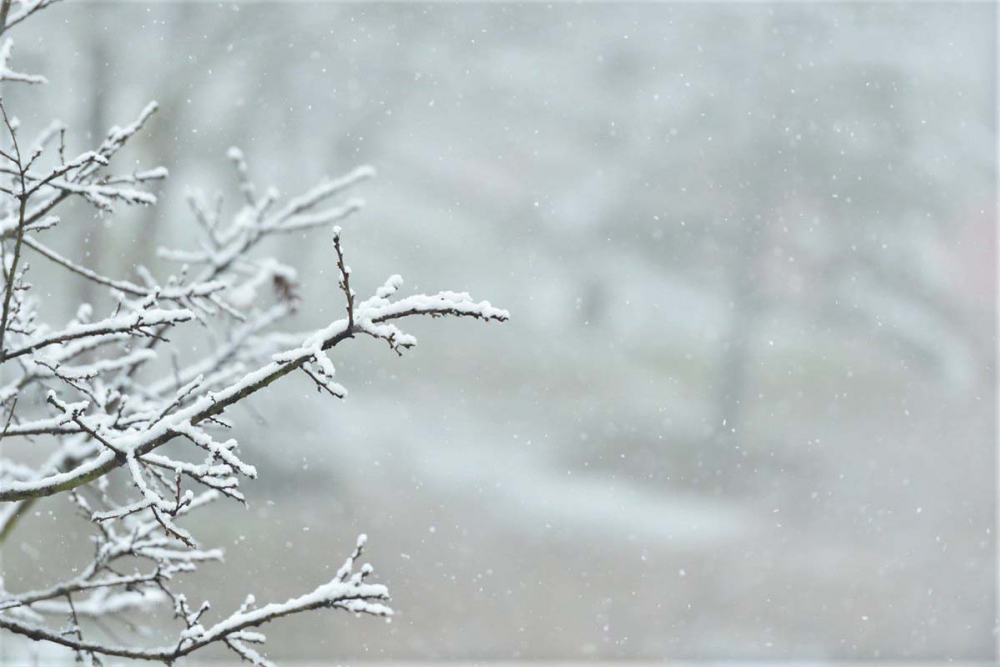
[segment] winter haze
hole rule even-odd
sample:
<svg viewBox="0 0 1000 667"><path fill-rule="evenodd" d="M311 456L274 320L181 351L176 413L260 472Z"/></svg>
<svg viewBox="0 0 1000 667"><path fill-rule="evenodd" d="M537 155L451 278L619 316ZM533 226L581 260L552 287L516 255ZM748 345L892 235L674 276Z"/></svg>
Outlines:
<svg viewBox="0 0 1000 667"><path fill-rule="evenodd" d="M370 295L394 272L406 278L401 293L464 289L511 312L503 326L443 320L407 323L421 343L399 358L378 341L360 338L330 353L348 398L338 402L298 375L259 393L232 411L242 454L261 474L241 486L249 507L226 501L184 525L227 556L184 580L193 599L213 590L213 611L238 607L248 591L261 601L284 600L329 579L362 531L371 537L366 557L392 593L393 622L328 611L268 624L268 654L278 660L405 659L996 659L996 7L991 4L569 4L398 4L65 2L18 27L16 65L49 78L48 86L4 87L4 102L33 133L58 117L68 125L73 156L98 144L110 126L129 123L150 99L161 108L117 162L124 169L164 165L171 177L152 188L161 202L102 216L80 202L67 207L46 242L72 260L133 281L139 264L162 276L177 269L156 248L198 245L186 191L223 192L228 209L239 208L241 190L226 151L238 145L258 186L293 196L320 179L372 164L379 175L355 189L367 207L343 225L354 290ZM90 558L89 529L63 497L38 502L2 552L5 588L38 589ZM345 309L328 230L284 234L269 246L305 283L295 330L322 328ZM45 314L65 322L84 300L107 312L108 293L29 253L32 283L46 294ZM194 327L178 341L195 356L218 343ZM11 660L49 654L0 635ZM8 446L35 461L50 451L50 440ZM170 614L146 622L154 644Z"/></svg>

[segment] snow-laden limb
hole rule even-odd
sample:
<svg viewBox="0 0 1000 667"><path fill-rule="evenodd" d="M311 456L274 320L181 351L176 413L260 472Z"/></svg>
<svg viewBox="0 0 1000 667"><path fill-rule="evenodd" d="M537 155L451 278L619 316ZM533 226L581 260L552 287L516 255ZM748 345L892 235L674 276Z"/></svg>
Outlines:
<svg viewBox="0 0 1000 667"><path fill-rule="evenodd" d="M7 38L0 47L0 81L14 81L32 84L43 84L47 83L47 79L43 76L37 75L31 75L11 70L8 63L11 56L14 44L13 39Z"/></svg>
<svg viewBox="0 0 1000 667"><path fill-rule="evenodd" d="M367 536L361 535L355 550L333 578L310 592L279 603L271 603L257 607L252 596L236 611L207 628L199 621L209 607L205 604L194 611L190 609L185 596L165 592L187 627L179 633L176 643L164 647L144 649L105 643L84 641L30 622L23 621L3 612L16 607L0 605L0 628L40 641L55 643L81 652L143 660L170 663L214 643L222 642L246 658L245 642L264 643L265 635L247 630L287 616L320 609L340 609L354 613L385 617L393 616L393 610L385 603L390 599L385 585L368 583L367 579L374 570L366 563L355 571L354 567L363 550ZM104 610L116 611L139 608L149 599L145 594L124 597L90 598L84 611L89 615L103 615ZM48 600L64 593L67 587L63 587ZM132 585L149 582L133 580ZM53 611L62 609L45 606ZM252 651L262 660L259 653Z"/></svg>
<svg viewBox="0 0 1000 667"><path fill-rule="evenodd" d="M29 354L50 346L84 338L93 339L119 339L131 336L152 336L151 329L191 321L194 317L191 311L185 309L171 310L164 310L156 308L147 308L129 314L115 316L91 323L70 325L60 331L46 332L42 335L21 341L21 345L11 350L0 350L0 360L5 361Z"/></svg>
<svg viewBox="0 0 1000 667"><path fill-rule="evenodd" d="M415 295L393 302L383 298L366 301L358 307L352 318L338 320L307 337L299 347L274 355L272 362L246 374L236 382L220 390L209 392L185 407L150 424L147 429L138 433L131 430L117 437L109 438L109 446L73 469L28 481L13 481L0 490L0 502L47 496L74 488L98 478L127 462L114 452L133 452L137 457L151 452L188 428L222 414L226 409L294 371L310 363L322 364L326 351L359 332L390 340L401 335L398 329L384 327L385 322L418 315L468 317L486 320L504 321L509 318L509 312L493 307L488 301L476 302L467 293L443 292L433 296ZM407 335L398 338L406 348L415 345L415 338Z"/></svg>
<svg viewBox="0 0 1000 667"><path fill-rule="evenodd" d="M260 200L253 198L253 186L241 176L245 195L250 197L247 204L226 224L222 223L217 213L210 212L199 194L189 194L189 201L201 225L209 231L210 247L199 251L159 248L160 257L192 265L207 265L199 280L211 280L230 269L237 260L245 260L247 253L263 240L272 235L300 231L334 224L363 209L363 200L352 199L342 205L316 210L320 205L351 187L374 176L374 168L362 166L339 178L325 181L292 200L275 212L270 211L276 201L276 192L271 191ZM230 149L230 156L238 155L237 169L246 168L244 159L239 149Z"/></svg>
<svg viewBox="0 0 1000 667"><path fill-rule="evenodd" d="M361 334L384 341L399 355L416 345L416 338L402 329L405 318L423 316L505 321L509 313L460 291L398 297L403 279L395 274L365 300L356 295L338 224L363 210L363 201L348 192L375 174L364 165L284 200L274 187L257 187L246 156L236 148L228 151L241 197L235 211L227 211L221 198L191 192L187 200L203 238L195 248L161 249L160 254L181 264L176 272L161 277L138 265L133 276L113 277L82 259L54 251L47 241L60 224L56 209L67 200L85 201L109 215L118 204L153 206L157 200L150 188L168 175L162 167L114 173L115 156L157 111L156 103L148 104L131 124L111 128L98 146L67 157L66 126L55 120L29 143L20 141L20 125L0 102L0 221L0 371L0 544L12 538L21 522L31 522L33 503L55 495L69 500L92 531L93 557L87 566L44 587L23 593L0 588L0 629L73 649L82 664L98 664L102 655L170 663L211 644L223 645L254 665L271 665L260 647L266 638L253 628L282 617L318 609L340 609L358 614L390 616L386 587L370 582L371 566L355 567L364 546L364 536L332 580L287 601L257 606L251 595L236 611L210 622L211 604L191 605L176 577L223 558L220 550L201 546L184 522L193 511L210 511L215 501L249 502L241 484L267 474L229 432L235 422L233 407L298 370L331 397L345 398L349 390L335 380L343 343ZM299 271L260 252L270 237L333 227L330 256L345 303L343 316L310 331L289 330L284 322L300 308ZM43 300L53 287L32 285L29 257L61 266L62 277L89 281L108 297L97 305L81 304L69 322L47 322ZM182 625L173 643L148 649L136 637L121 645L108 624L158 606L170 608ZM49 4L52 0L0 0L0 33ZM171 343L170 336L176 328L208 338L198 359ZM41 81L9 70L10 40L0 45L0 80ZM25 447L46 454L31 466L9 456ZM117 469L124 484L111 484L108 475Z"/></svg>
<svg viewBox="0 0 1000 667"><path fill-rule="evenodd" d="M59 1L60 0L24 0L16 3L19 9L12 14L7 14L7 8L14 3L4 2L4 13L2 17L5 21L0 21L2 25L2 31L9 29L25 20L25 19L39 11Z"/></svg>

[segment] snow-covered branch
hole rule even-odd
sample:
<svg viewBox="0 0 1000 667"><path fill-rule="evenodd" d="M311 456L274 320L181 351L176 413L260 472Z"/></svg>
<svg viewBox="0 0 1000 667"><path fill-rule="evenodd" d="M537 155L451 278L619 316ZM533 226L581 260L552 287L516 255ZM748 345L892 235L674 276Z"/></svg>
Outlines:
<svg viewBox="0 0 1000 667"><path fill-rule="evenodd" d="M221 198L192 192L187 200L203 239L195 248L161 248L159 254L182 265L174 275L157 276L140 266L131 277L111 276L104 268L53 249L47 240L61 231L57 207L73 199L86 202L108 215L119 205L155 206L157 198L148 188L168 176L162 167L114 173L115 156L146 124L158 107L152 102L128 125L111 128L100 144L74 157L66 156L65 125L55 121L29 142L21 139L22 127L0 99L4 134L0 143L0 369L0 543L11 539L35 502L55 495L69 500L90 527L96 550L89 566L43 588L19 592L0 589L0 628L20 636L72 649L88 665L107 655L168 663L216 643L255 665L271 664L259 648L266 638L252 629L285 616L320 609L339 609L359 614L390 616L388 589L370 581L371 566L356 566L365 544L364 535L333 578L312 591L281 602L257 606L251 595L240 608L209 623L210 604L190 604L174 576L223 559L221 550L202 546L185 522L193 511L210 511L214 501L251 502L241 484L267 474L229 433L235 406L299 370L330 397L345 398L349 390L334 379L342 344L361 335L385 341L397 355L414 346L417 339L400 328L406 318L447 316L504 322L509 313L459 291L397 297L403 281L395 275L364 300L355 293L339 225L363 209L363 201L347 194L375 173L364 165L286 199L254 183L250 162L238 148L228 151L240 195L236 209L227 214ZM276 235L332 229L328 263L337 270L345 314L308 332L288 328L285 321L301 309L298 269L261 254L263 245ZM57 265L62 278L89 281L107 296L103 304L81 304L69 322L46 323L42 304L51 287L36 288L29 279L30 258ZM174 642L161 648L124 644L101 628L116 619L166 604L182 625ZM0 0L0 34L50 4L53 0ZM0 49L0 81L43 83L43 78L11 69L12 41L6 35ZM207 354L191 360L170 336L195 336L208 336ZM29 442L32 452L49 451L42 462L28 466L18 454ZM68 628L52 624L52 615L71 620ZM111 483L108 476L117 469L124 484Z"/></svg>
<svg viewBox="0 0 1000 667"><path fill-rule="evenodd" d="M310 592L279 603L271 603L258 607L252 594L238 610L207 628L199 620L209 607L204 605L192 613L185 596L168 593L163 597L173 600L175 609L188 627L178 634L176 643L158 648L140 648L82 640L9 613L0 613L0 627L31 639L59 644L78 652L160 662L169 664L213 643L222 642L246 659L252 654L257 664L264 664L264 658L255 652L246 651L245 642L262 643L267 639L261 633L247 631L283 617L320 609L338 609L360 614L387 617L394 613L384 602L390 598L385 585L368 583L367 579L374 570L366 563L355 571L356 560L361 554L367 536L358 537L358 546L333 578ZM37 602L87 589L69 584L49 591L34 594ZM147 600L142 597L130 596L124 600L113 598L120 608L138 607ZM107 581L108 587L148 583L141 576L126 581ZM84 609L91 613L100 610L91 605ZM20 608L9 605L4 611ZM52 608L52 612L65 611L61 608Z"/></svg>

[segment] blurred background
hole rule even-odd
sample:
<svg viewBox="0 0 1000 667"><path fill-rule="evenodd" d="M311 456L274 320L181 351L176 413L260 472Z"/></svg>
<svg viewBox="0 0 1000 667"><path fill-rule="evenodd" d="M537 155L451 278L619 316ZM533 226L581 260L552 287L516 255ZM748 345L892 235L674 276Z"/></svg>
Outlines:
<svg viewBox="0 0 1000 667"><path fill-rule="evenodd" d="M269 655L285 659L937 659L994 660L997 622L996 474L996 6L992 4L396 4L72 2L50 8L16 30L16 69L48 76L48 87L5 91L5 103L30 129L65 120L73 154L97 145L110 125L129 123L151 98L162 108L127 154L145 167L163 164L172 172L156 208L102 218L83 207L66 210L58 250L109 275L134 278L137 263L167 275L155 249L196 243L197 229L182 198L188 188L225 192L233 212L239 195L225 149L240 145L256 182L290 195L362 163L376 165L380 177L361 188L369 207L344 230L356 290L365 295L398 271L412 290L465 289L513 312L505 326L443 321L407 323L421 345L400 359L371 340L338 347L333 358L351 397L338 403L291 377L238 410L240 443L263 474L245 489L251 506L221 505L190 527L207 544L225 546L230 567L208 566L189 585L189 598L212 590L220 614L252 591L259 600L283 600L327 580L362 531L371 535L368 555L400 614L390 623L333 614L306 615L267 627ZM41 585L88 557L87 527L57 499L40 504L3 555L4 583L11 591ZM296 327L321 326L342 313L328 233L284 238L270 250L297 268L307 287ZM52 295L52 316L67 318L80 302L106 298L47 263L33 261L32 280ZM31 655L4 639L8 657Z"/></svg>

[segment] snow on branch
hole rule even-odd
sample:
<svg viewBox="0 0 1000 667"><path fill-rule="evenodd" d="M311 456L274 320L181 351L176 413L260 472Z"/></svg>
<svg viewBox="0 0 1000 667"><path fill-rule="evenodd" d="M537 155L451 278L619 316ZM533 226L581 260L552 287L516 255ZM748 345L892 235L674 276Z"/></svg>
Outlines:
<svg viewBox="0 0 1000 667"><path fill-rule="evenodd" d="M44 76L26 74L14 71L10 69L8 63L12 54L14 44L13 40L8 38L4 40L2 45L0 45L0 81L14 81L32 84L43 84L48 82Z"/></svg>
<svg viewBox="0 0 1000 667"><path fill-rule="evenodd" d="M83 201L110 215L118 205L157 205L150 187L168 176L162 167L115 173L115 156L147 123L158 107L151 102L128 124L111 128L99 146L67 158L64 125L56 120L29 142L22 140L20 124L0 99L0 427L0 544L12 539L36 502L53 495L68 500L90 528L95 549L89 565L39 590L16 592L0 588L0 630L70 649L87 665L109 656L169 663L215 643L256 665L272 665L261 647L266 637L253 629L282 617L327 608L381 617L392 615L387 588L371 581L372 567L357 564L366 543L363 535L332 580L284 602L258 605L251 595L239 609L213 619L209 602L190 603L176 577L223 558L221 550L202 546L185 523L191 512L211 512L214 502L250 502L242 484L266 474L230 434L236 405L298 371L324 393L342 400L349 391L335 380L341 345L361 335L384 341L398 355L416 345L416 338L401 328L408 317L460 317L503 322L509 313L461 292L399 296L403 278L393 274L373 295L356 295L339 224L361 211L364 203L349 193L375 173L365 165L283 200L276 190L255 185L247 156L235 147L228 152L240 196L235 208L227 211L222 198L191 191L187 201L203 240L194 248L160 248L160 254L183 265L174 275L157 276L140 266L132 277L113 276L83 259L59 253L42 240L59 232L58 206L69 200ZM285 322L300 309L300 272L258 252L275 235L330 229L329 262L345 304L342 316L311 331L289 330ZM93 282L108 297L104 306L81 304L70 321L46 322L42 305L52 286L35 287L29 276L31 259L58 265L61 279ZM166 605L181 624L174 642L160 648L143 646L139 637L120 643L131 622L117 632L104 631L118 621ZM0 0L0 34L50 4L53 0ZM7 37L0 46L0 80L41 83L44 79L9 69L13 42ZM209 337L199 359L170 343L174 331ZM50 451L40 464L26 465L18 451ZM117 470L122 484L112 483L108 475Z"/></svg>
<svg viewBox="0 0 1000 667"><path fill-rule="evenodd" d="M20 23L30 16L43 9L57 2L59 0L21 0L15 3L10 0L3 0L0 6L0 34L12 27ZM15 4L18 6L18 10L13 14L9 14L10 7Z"/></svg>
<svg viewBox="0 0 1000 667"><path fill-rule="evenodd" d="M261 633L247 631L280 618L314 610L339 609L354 613L385 617L392 616L393 610L383 603L390 598L385 585L368 583L367 579L374 572L370 565L365 564L355 572L354 565L361 553L366 538L363 534L358 540L358 546L334 578L310 592L279 603L272 603L257 607L251 595L239 609L207 628L200 622L202 616L211 606L203 605L193 612L185 597L166 590L163 597L172 601L177 614L185 623L186 629L180 632L175 643L159 648L138 648L107 643L86 641L46 627L37 623L37 615L28 616L31 620L21 620L17 614L0 614L0 628L32 639L61 645L81 653L171 663L213 643L223 643L245 658L253 656L259 665L264 658L246 648L245 642L262 643L267 639ZM43 593L45 599L82 590L78 577L74 582ZM106 581L107 586L137 585L149 582L140 575L124 583L124 579ZM131 597L117 602L119 607L134 607L147 599ZM16 600L1 611L21 609ZM91 614L100 610L99 605L91 604L85 610ZM36 605L42 601L37 593L24 599L33 599Z"/></svg>

